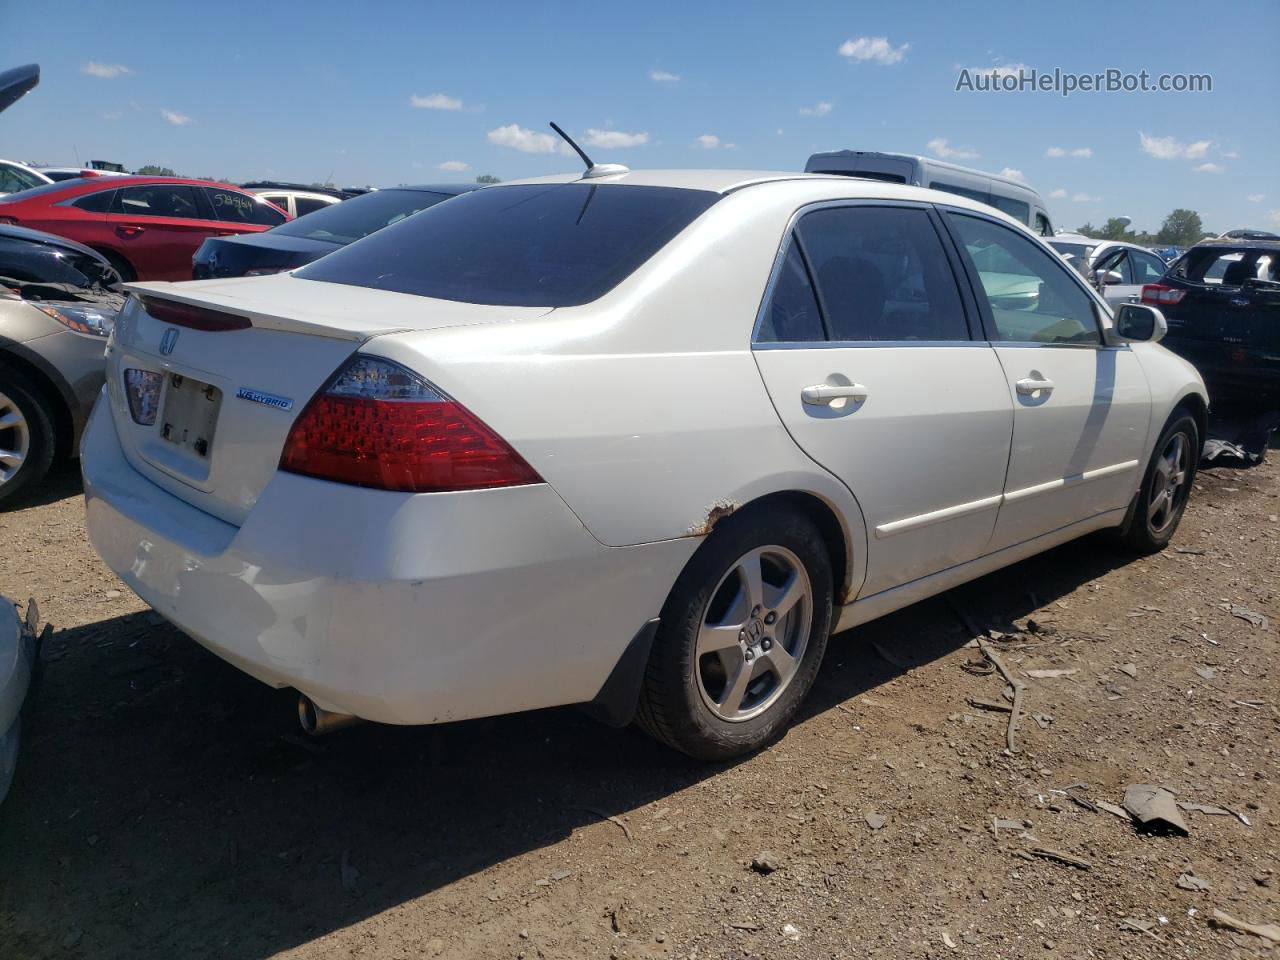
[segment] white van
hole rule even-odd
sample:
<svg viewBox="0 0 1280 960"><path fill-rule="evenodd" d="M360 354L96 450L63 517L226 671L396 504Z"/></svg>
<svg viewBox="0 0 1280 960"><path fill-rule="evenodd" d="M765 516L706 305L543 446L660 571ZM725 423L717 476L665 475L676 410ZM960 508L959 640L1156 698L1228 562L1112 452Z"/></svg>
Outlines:
<svg viewBox="0 0 1280 960"><path fill-rule="evenodd" d="M997 175L922 156L865 151L842 150L817 153L810 156L805 168L806 172L844 175L926 187L964 196L992 206L1025 224L1041 236L1053 237L1054 230L1043 201L1038 192L1026 184Z"/></svg>

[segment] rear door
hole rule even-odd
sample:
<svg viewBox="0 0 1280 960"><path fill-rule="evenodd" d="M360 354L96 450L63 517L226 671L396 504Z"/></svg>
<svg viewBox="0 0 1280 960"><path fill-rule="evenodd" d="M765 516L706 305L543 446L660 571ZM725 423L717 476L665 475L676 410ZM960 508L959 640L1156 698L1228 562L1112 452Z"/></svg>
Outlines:
<svg viewBox="0 0 1280 960"><path fill-rule="evenodd" d="M983 314L983 324L1006 377L1006 396L1013 406L1013 435L1003 502L989 550L995 551L1128 504L1137 486L1148 443L1150 393L1142 368L1129 347L1104 345L1096 303L1076 273L1058 256L1006 224L969 211L948 210L944 217L958 244Z"/></svg>
<svg viewBox="0 0 1280 960"><path fill-rule="evenodd" d="M235 190L208 187L201 188L220 226L219 233L226 234L261 232L286 222L289 216L278 210L263 198Z"/></svg>
<svg viewBox="0 0 1280 960"><path fill-rule="evenodd" d="M755 333L754 356L775 407L797 445L846 484L858 500L868 525L867 574L860 593L866 596L975 558L983 552L994 528L1008 457L1013 413L1001 368L990 345L971 336L972 301L956 281L957 266L928 205L869 201L819 205L802 212L786 238Z"/></svg>
<svg viewBox="0 0 1280 960"><path fill-rule="evenodd" d="M191 257L202 241L214 228L204 212L203 199L197 192L198 188L186 184L156 183L120 187L115 193L111 207L105 217L105 228L109 232L113 248L122 252L132 265L140 280L191 280Z"/></svg>

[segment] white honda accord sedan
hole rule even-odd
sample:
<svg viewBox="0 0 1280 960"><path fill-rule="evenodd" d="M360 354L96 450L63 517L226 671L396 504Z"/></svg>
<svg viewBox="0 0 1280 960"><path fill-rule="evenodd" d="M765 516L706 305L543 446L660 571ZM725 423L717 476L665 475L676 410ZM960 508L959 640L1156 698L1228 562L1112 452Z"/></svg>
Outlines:
<svg viewBox="0 0 1280 960"><path fill-rule="evenodd" d="M416 725L578 703L616 724L636 719L659 739L698 758L726 758L761 746L783 730L812 685L830 635L1089 532L1114 527L1134 549L1158 551L1173 535L1192 485L1208 397L1194 369L1157 344L1164 320L1153 308L1127 304L1116 316L1055 252L1007 216L958 196L900 185L830 176L712 171L636 172L500 184L453 199L287 275L178 284L137 283L109 341L106 400L97 405L82 449L89 533L102 557L149 605L210 649L263 682L299 689L305 724L319 730L352 718Z"/></svg>

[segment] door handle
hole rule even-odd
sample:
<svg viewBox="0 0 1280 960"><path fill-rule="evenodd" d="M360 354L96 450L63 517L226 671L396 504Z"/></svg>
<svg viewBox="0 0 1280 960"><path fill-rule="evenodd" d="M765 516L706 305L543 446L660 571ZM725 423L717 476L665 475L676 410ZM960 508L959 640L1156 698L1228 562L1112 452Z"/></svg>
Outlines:
<svg viewBox="0 0 1280 960"><path fill-rule="evenodd" d="M145 227L138 225L120 225L116 227L116 232L123 237L132 237L140 235L145 232Z"/></svg>
<svg viewBox="0 0 1280 960"><path fill-rule="evenodd" d="M1032 376L1016 381L1015 386L1017 393L1024 396L1030 396L1042 391L1047 395L1053 391L1055 384L1051 379L1045 378L1033 370Z"/></svg>
<svg viewBox="0 0 1280 960"><path fill-rule="evenodd" d="M805 386L802 390L802 399L804 403L814 405L828 405L838 399L849 399L859 402L864 401L868 395L868 391L865 386L855 383L844 385L834 385L826 383Z"/></svg>

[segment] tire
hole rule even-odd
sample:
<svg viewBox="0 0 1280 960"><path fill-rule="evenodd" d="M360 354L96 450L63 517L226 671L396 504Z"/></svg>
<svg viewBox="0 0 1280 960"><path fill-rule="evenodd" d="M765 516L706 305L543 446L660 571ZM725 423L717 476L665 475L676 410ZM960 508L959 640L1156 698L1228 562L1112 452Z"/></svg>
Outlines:
<svg viewBox="0 0 1280 960"><path fill-rule="evenodd" d="M832 567L821 533L808 518L796 513L747 509L721 520L679 576L663 608L642 687L636 722L655 739L695 758L708 761L725 760L757 750L782 735L811 688L825 653L832 617ZM759 586L752 588L748 579L750 570L758 571Z"/></svg>
<svg viewBox="0 0 1280 960"><path fill-rule="evenodd" d="M137 280L137 274L130 262L123 256L113 251L99 249L98 252L107 260L119 275L122 282L129 283Z"/></svg>
<svg viewBox="0 0 1280 960"><path fill-rule="evenodd" d="M1151 460L1136 498L1131 518L1121 537L1126 547L1139 553L1148 554L1163 550L1171 540L1179 524L1195 479L1201 448L1198 426L1193 416L1185 410L1177 410L1170 419L1154 448Z"/></svg>
<svg viewBox="0 0 1280 960"><path fill-rule="evenodd" d="M53 462L56 446L53 412L37 387L23 374L0 364L0 505L9 503L16 496L43 478Z"/></svg>

